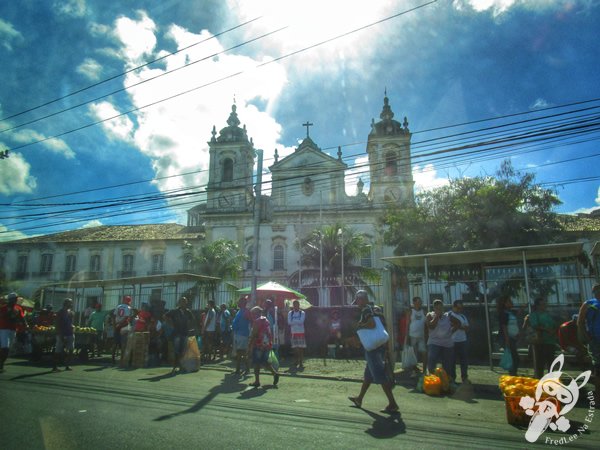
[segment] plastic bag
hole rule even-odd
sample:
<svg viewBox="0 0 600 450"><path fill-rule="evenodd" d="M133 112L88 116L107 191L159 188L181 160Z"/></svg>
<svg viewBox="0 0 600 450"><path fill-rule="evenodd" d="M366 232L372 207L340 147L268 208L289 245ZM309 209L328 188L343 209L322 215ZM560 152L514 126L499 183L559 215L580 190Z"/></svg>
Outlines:
<svg viewBox="0 0 600 450"><path fill-rule="evenodd" d="M182 357L180 362L181 368L187 372L194 372L199 370L200 366L200 352L198 347L196 338L192 336L188 337L186 349Z"/></svg>
<svg viewBox="0 0 600 450"><path fill-rule="evenodd" d="M424 375L421 375L418 380L417 385L415 389L418 392L424 392Z"/></svg>
<svg viewBox="0 0 600 450"><path fill-rule="evenodd" d="M363 347L366 351L371 351L383 345L388 342L389 336L380 318L376 316L373 317L375 324L375 328L362 328L357 331L358 336Z"/></svg>
<svg viewBox="0 0 600 450"><path fill-rule="evenodd" d="M500 361L500 367L504 369L505 370L509 371L513 368L513 364L512 355L509 348L505 348Z"/></svg>
<svg viewBox="0 0 600 450"><path fill-rule="evenodd" d="M401 360L402 368L405 370L409 370L413 368L417 365L417 359L413 347L407 344L402 351Z"/></svg>
<svg viewBox="0 0 600 450"><path fill-rule="evenodd" d="M276 354L274 350L270 350L268 358L269 365L270 364L276 372L279 368L279 361Z"/></svg>

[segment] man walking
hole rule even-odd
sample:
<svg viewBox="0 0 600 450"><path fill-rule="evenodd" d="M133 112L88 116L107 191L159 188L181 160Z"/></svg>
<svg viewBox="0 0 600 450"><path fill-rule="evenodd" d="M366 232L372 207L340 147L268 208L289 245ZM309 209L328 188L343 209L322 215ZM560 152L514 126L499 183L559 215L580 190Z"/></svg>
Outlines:
<svg viewBox="0 0 600 450"><path fill-rule="evenodd" d="M365 368L363 381L359 395L355 397L349 397L349 399L356 407L361 408L363 399L371 384L380 384L388 400L388 405L381 412L389 414L398 414L399 408L392 393L392 382L386 374L385 365L385 355L388 343L386 343L375 349L370 351L365 350L366 368ZM368 296L367 292L363 290L359 290L355 296L355 302L361 310L359 321L356 325L356 329L374 329L376 326L375 319L381 320L385 328L385 322L383 316L379 313L374 311L368 300Z"/></svg>
<svg viewBox="0 0 600 450"><path fill-rule="evenodd" d="M63 306L57 313L55 322L56 340L52 372L59 372L58 365L59 361L63 361L65 366L65 371L71 371L70 363L74 349L74 340L73 311L71 310L73 303L72 299L68 298L63 301Z"/></svg>
<svg viewBox="0 0 600 450"><path fill-rule="evenodd" d="M255 387L260 387L260 380L259 376L261 367L267 368L273 375L273 386L277 386L279 379L279 375L269 362L269 354L272 348L273 339L268 319L264 317L262 308L257 306L252 308L251 312L253 320L252 328L249 339L248 353L252 358L252 362L254 369L255 381L249 385Z"/></svg>

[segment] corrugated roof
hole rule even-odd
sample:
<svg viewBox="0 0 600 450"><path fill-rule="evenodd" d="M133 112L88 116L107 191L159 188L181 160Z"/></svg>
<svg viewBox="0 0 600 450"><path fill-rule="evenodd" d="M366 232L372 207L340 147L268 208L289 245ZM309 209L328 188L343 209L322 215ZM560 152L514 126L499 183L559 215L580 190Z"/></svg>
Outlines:
<svg viewBox="0 0 600 450"><path fill-rule="evenodd" d="M44 235L6 242L3 244L13 244L42 243L51 242L56 243L61 242L66 243L89 242L126 241L172 240L185 239L195 239L199 237L198 232L192 232L186 227L182 225L172 223L167 224L127 225L103 226L73 230L54 234Z"/></svg>

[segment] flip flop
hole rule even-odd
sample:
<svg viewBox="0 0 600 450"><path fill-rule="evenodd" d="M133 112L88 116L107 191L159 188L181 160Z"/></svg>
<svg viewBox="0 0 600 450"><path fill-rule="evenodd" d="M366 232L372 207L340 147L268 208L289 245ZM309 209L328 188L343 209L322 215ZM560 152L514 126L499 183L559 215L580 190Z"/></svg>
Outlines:
<svg viewBox="0 0 600 450"><path fill-rule="evenodd" d="M359 401L357 397L348 397L349 400L353 403L355 407L360 408L362 407L362 403Z"/></svg>
<svg viewBox="0 0 600 450"><path fill-rule="evenodd" d="M380 410L381 413L390 414L395 414L399 413L399 409L398 407L394 408L385 407L387 408Z"/></svg>

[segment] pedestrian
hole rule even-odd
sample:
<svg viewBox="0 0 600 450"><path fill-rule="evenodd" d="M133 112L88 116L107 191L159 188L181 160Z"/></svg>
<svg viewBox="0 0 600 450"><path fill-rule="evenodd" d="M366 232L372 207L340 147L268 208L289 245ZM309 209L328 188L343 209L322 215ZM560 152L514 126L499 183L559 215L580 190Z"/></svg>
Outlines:
<svg viewBox="0 0 600 450"><path fill-rule="evenodd" d="M220 347L219 352L221 360L228 355L231 348L232 340L232 333L231 314L228 309L226 304L220 304L219 325Z"/></svg>
<svg viewBox="0 0 600 450"><path fill-rule="evenodd" d="M300 304L298 300L294 300L292 306L292 310L289 311L288 316L288 324L290 328L291 338L291 344L294 354L294 363L290 369L291 370L304 370L303 359L304 361L304 349L306 348L305 331L305 327L304 325L306 313L300 309Z"/></svg>
<svg viewBox="0 0 600 450"><path fill-rule="evenodd" d="M26 326L24 310L21 306L17 304L18 296L16 293L10 293L7 297L6 302L0 306L0 373L4 371L4 365L8 357L11 346L14 344L16 335L17 326Z"/></svg>
<svg viewBox="0 0 600 450"><path fill-rule="evenodd" d="M242 361L244 362L245 368L244 375L249 372L248 356L247 354L248 342L252 320L250 312L247 308L247 297L242 297L238 303L238 310L232 322L232 327L234 342L234 348L236 367L234 374L239 376Z"/></svg>
<svg viewBox="0 0 600 450"><path fill-rule="evenodd" d="M95 309L91 314L88 320L88 326L95 329L94 339L92 344L91 351L92 357L94 354L94 349L97 356L100 357L104 349L104 327L106 316L109 313L106 311L102 311L102 304L96 302Z"/></svg>
<svg viewBox="0 0 600 450"><path fill-rule="evenodd" d="M460 300L455 300L450 315L458 321L455 325L455 330L452 334L452 338L454 343L453 359L451 367L451 373L449 374L453 382L456 383L457 374L456 371L456 367L457 363L460 364L461 374L461 383L469 383L468 374L468 356L467 333L469 329L469 322L463 311L463 302Z"/></svg>
<svg viewBox="0 0 600 450"><path fill-rule="evenodd" d="M427 350L428 356L427 368L430 374L434 374L437 364L441 363L444 370L449 376L452 372L452 368L454 344L452 333L456 326L456 320L448 312L444 312L444 305L442 299L436 299L433 303L433 311L429 312L426 317L426 323L428 330Z"/></svg>
<svg viewBox="0 0 600 450"><path fill-rule="evenodd" d="M112 353L112 362L114 365L117 346L120 350L120 365L123 365L125 355L127 346L127 341L134 312L131 306L132 298L129 296L124 296L122 303L115 308L112 314L114 326L114 343Z"/></svg>
<svg viewBox="0 0 600 450"><path fill-rule="evenodd" d="M425 312L422 305L422 300L419 296L412 298L412 305L410 309L408 325L408 332L409 342L416 354L418 361L422 361L423 373L425 373L427 366L426 356L427 357L425 337ZM418 367L415 365L415 371L418 371Z"/></svg>
<svg viewBox="0 0 600 450"><path fill-rule="evenodd" d="M600 392L600 284L595 284L592 288L593 298L588 300L582 304L580 308L577 322L578 328L578 332L581 337L583 342L587 343L588 348L591 356L594 370L594 383L596 396L596 400Z"/></svg>
<svg viewBox="0 0 600 450"><path fill-rule="evenodd" d="M207 361L215 360L216 346L216 338L217 320L214 300L209 300L207 305L206 314L203 323L203 336L202 340L203 346L203 352Z"/></svg>
<svg viewBox="0 0 600 450"><path fill-rule="evenodd" d="M253 321L249 339L248 350L248 354L251 355L255 378L254 382L249 385L253 387L260 387L260 370L262 366L268 369L273 375L273 386L278 386L279 375L269 361L269 354L272 348L273 337L268 319L263 314L263 309L255 305L251 311Z"/></svg>
<svg viewBox="0 0 600 450"><path fill-rule="evenodd" d="M181 361L187 347L188 337L195 334L193 313L188 308L188 302L187 298L182 296L179 300L177 308L168 312L166 315L172 328L171 333L171 337L173 344L174 355L173 362L172 375L182 370Z"/></svg>
<svg viewBox="0 0 600 450"><path fill-rule="evenodd" d="M520 328L519 328L516 314L513 310L513 303L511 297L506 295L499 298L497 307L498 311L499 331L499 338L501 343L505 349L509 349L512 359L512 366L508 374L515 376L517 373L519 366L519 357L517 347L517 342L519 335Z"/></svg>
<svg viewBox="0 0 600 450"><path fill-rule="evenodd" d="M74 314L72 310L73 301L69 297L63 301L63 307L57 312L56 317L55 324L56 340L53 361L53 372L59 372L58 364L62 361L64 363L66 371L72 371L70 364L74 350L74 329L73 320Z"/></svg>
<svg viewBox="0 0 600 450"><path fill-rule="evenodd" d="M549 371L552 363L558 342L557 335L558 332L557 325L554 319L547 311L547 302L545 298L539 297L534 300L534 310L525 318L523 327L526 331L528 327L531 329L531 336L530 343L533 350L534 372L534 377L540 380L543 376L545 371Z"/></svg>
<svg viewBox="0 0 600 450"><path fill-rule="evenodd" d="M338 351L342 349L342 323L338 309L331 310L329 325L329 336L328 343L334 346L334 357L339 355Z"/></svg>
<svg viewBox="0 0 600 450"><path fill-rule="evenodd" d="M359 395L355 397L347 397L356 407L361 408L364 397L371 384L380 384L388 400L388 405L381 412L389 414L395 414L399 412L399 408L392 391L393 386L392 382L387 375L386 366L386 360L389 361L386 357L387 343L375 349L369 351L365 350L365 354L366 366ZM371 329L376 327L375 318L379 319L385 327L385 321L383 316L375 312L369 303L367 291L359 290L355 295L355 302L361 310L359 319L356 325L356 329Z"/></svg>

